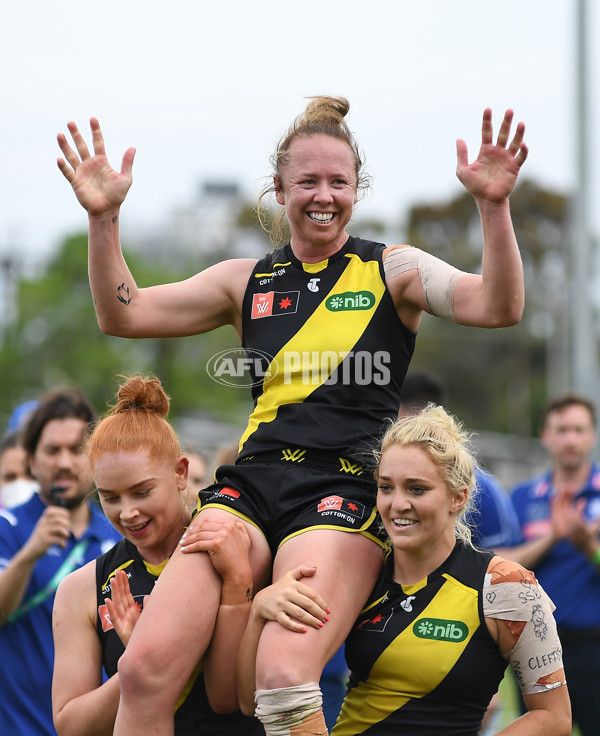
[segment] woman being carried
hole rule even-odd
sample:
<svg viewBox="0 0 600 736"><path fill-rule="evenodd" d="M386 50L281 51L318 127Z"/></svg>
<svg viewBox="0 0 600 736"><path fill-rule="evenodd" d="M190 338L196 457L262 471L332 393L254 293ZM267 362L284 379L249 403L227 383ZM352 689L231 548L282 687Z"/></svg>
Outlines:
<svg viewBox="0 0 600 736"><path fill-rule="evenodd" d="M373 586L381 567L379 531L373 506L374 486L360 459L388 418L397 414L400 387L410 361L423 310L468 326L503 327L520 321L524 302L522 263L512 226L508 200L527 155L522 122L511 137L512 111L506 112L494 142L491 109L484 110L481 147L477 159L469 163L465 141L457 141L457 175L475 199L482 219L484 249L482 274L463 273L425 252L409 246L389 246L351 236L347 230L356 201L367 183L358 146L345 120L350 104L343 98L319 97L312 99L281 140L275 155L271 190L288 217L291 241L260 259L232 259L217 264L182 282L139 289L122 256L119 239L119 210L131 183L134 149L127 149L120 173L109 167L98 121L92 118L93 156L75 123L68 124L75 148L61 134L59 166L89 216L89 276L99 324L106 333L127 337L173 337L207 332L225 324L233 325L252 360L254 405L236 463L216 470L217 483L201 493L199 520L242 519L251 538L250 560L256 589L306 561L319 569L311 582L336 612L334 622L299 648L298 637L281 627L265 631L257 657L258 685L279 723L298 724L298 718L323 723L318 683L325 664L340 647ZM122 696L115 727L116 736L172 734L172 712L177 698L195 664L209 645L220 598L219 582L206 555L174 553L119 665ZM262 364L257 356L269 356L269 365Z"/></svg>

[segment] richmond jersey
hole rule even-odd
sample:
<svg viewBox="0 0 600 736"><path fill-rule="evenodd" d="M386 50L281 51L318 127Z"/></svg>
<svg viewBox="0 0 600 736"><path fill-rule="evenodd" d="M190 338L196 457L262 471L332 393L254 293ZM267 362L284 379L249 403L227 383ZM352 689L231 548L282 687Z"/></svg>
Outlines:
<svg viewBox="0 0 600 736"><path fill-rule="evenodd" d="M490 634L484 619L481 596L485 575L493 553L477 551L458 542L445 564L415 585L403 586L393 581L393 555L389 555L375 590L346 641L346 656L351 673L347 696L332 736L367 734L371 736L426 736L443 734L447 736L474 736L478 733L484 713L504 674L506 663Z"/></svg>
<svg viewBox="0 0 600 736"><path fill-rule="evenodd" d="M401 323L385 283L382 260L385 245L350 237L344 247L330 258L315 264L303 263L295 257L289 244L270 253L256 264L249 281L243 303L243 345L253 366L253 388L254 408L241 441L241 458L283 447L300 447L350 458L362 456L368 445L380 436L385 420L397 416L400 388L414 350L415 335Z"/></svg>
<svg viewBox="0 0 600 736"><path fill-rule="evenodd" d="M137 604L142 608L144 596L151 593L162 566L154 566L146 564L132 543L124 538L110 550L96 560L96 580L98 609L97 630L101 641L103 662L106 673L111 676L117 672L117 663L124 650L123 644L111 624L104 600L111 596L111 581L117 569L123 569L127 573L131 593ZM202 662L194 672L179 700L174 720L176 736L186 736L193 733L197 736L221 736L226 733L235 736L264 736L264 731L260 723L254 718L245 717L238 712L225 715L217 715L210 707L206 693L202 671Z"/></svg>

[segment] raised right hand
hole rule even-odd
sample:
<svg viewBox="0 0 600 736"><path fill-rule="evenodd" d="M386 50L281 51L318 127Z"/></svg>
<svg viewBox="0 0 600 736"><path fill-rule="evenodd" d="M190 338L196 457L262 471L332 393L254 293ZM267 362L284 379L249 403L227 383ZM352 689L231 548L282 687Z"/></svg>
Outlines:
<svg viewBox="0 0 600 736"><path fill-rule="evenodd" d="M124 200L132 182L132 169L135 152L135 148L128 148L124 154L120 173L114 170L110 165L106 156L103 136L97 118L91 118L90 123L94 152L94 156L90 155L87 145L76 124L72 121L66 124L75 145L76 151L68 143L65 135L61 133L57 136L58 144L66 159L58 158L57 163L59 168L73 188L78 200L91 216L101 215L119 208Z"/></svg>
<svg viewBox="0 0 600 736"><path fill-rule="evenodd" d="M111 583L111 592L112 598L106 598L105 601L109 617L114 629L125 647L127 647L130 637L137 622L141 614L141 609L135 601L131 593L127 573L119 568L116 572ZM148 597L144 596L144 601Z"/></svg>

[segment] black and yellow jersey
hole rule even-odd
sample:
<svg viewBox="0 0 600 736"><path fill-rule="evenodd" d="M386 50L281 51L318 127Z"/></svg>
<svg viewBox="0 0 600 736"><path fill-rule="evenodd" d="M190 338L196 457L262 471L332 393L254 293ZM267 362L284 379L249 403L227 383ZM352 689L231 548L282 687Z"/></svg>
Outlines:
<svg viewBox="0 0 600 736"><path fill-rule="evenodd" d="M284 447L312 450L352 459L364 458L364 452L380 435L386 420L397 416L400 388L414 350L415 335L402 324L386 286L383 268L384 245L351 236L342 249L326 260L313 264L303 263L295 257L289 244L270 253L258 262L249 280L243 303L243 346L255 367L253 391L254 407L240 444L242 458Z"/></svg>
<svg viewBox="0 0 600 736"><path fill-rule="evenodd" d="M166 562L162 565L156 566L146 563L139 554L136 547L126 539L122 539L110 550L96 559L96 582L98 611L97 630L101 642L103 667L109 677L116 673L118 661L125 648L109 620L105 599L111 597L111 582L117 570L122 568L127 574L132 596L141 609L143 605L144 597L152 592L155 583ZM195 670L179 700L174 718L176 736L186 736L193 733L198 736L221 736L226 733L238 736L264 736L264 731L261 725L256 719L243 716L240 712L224 715L217 715L210 707L205 689L201 662Z"/></svg>
<svg viewBox="0 0 600 736"><path fill-rule="evenodd" d="M476 550L458 542L447 560L427 578L414 585L402 586L392 580L393 560L390 553L375 590L346 641L346 656L351 672L347 695L332 736L355 736L362 733L371 736L438 736L476 736L480 729L482 717L503 676L507 664L490 634L484 619L481 595L488 566L493 554Z"/></svg>

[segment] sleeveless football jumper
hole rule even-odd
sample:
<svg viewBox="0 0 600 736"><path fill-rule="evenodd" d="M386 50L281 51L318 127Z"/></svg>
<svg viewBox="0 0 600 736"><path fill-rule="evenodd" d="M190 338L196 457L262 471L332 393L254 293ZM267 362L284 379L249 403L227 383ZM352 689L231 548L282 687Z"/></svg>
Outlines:
<svg viewBox="0 0 600 736"><path fill-rule="evenodd" d="M415 335L402 324L385 284L382 257L385 245L350 237L342 249L325 261L313 264L303 263L295 257L289 244L269 254L257 263L250 278L243 304L243 346L251 352L259 350L272 357L272 362L265 378L256 375L253 390L254 408L241 441L241 458L280 448L300 448L316 455L322 453L360 460L364 451L379 437L385 420L397 416L400 388L414 350Z"/></svg>
<svg viewBox="0 0 600 736"><path fill-rule="evenodd" d="M159 566L147 565L139 554L135 546L126 539L122 539L110 550L96 560L97 618L97 630L102 649L102 660L105 671L109 677L116 673L118 661L125 649L108 616L105 599L111 597L111 581L118 568L127 572L131 593L137 604L142 608L144 596L151 593L159 573ZM217 715L210 707L205 689L201 662L189 680L179 700L174 718L176 736L186 736L193 733L197 736L221 736L226 733L235 736L258 736L265 733L257 719L243 716L240 712L224 715Z"/></svg>
<svg viewBox="0 0 600 736"><path fill-rule="evenodd" d="M325 528L357 531L381 543L382 531L375 510L375 488L372 476L372 453L388 421L397 418L400 389L414 350L416 336L402 324L386 286L383 265L384 244L350 237L342 249L329 258L311 265L297 260L288 244L268 254L253 268L243 301L242 342L252 367L254 407L240 442L240 453L235 466L222 466L216 473L216 483L200 494L200 505L224 508L252 523L264 533L274 553L285 540L308 529Z"/></svg>
<svg viewBox="0 0 600 736"><path fill-rule="evenodd" d="M489 631L484 618L481 594L487 569L494 553L478 551L457 540L454 550L439 568L415 585L403 586L393 581L393 557L389 555L377 585L346 641L346 658L351 672L348 692L332 736L355 736L362 733L371 736L432 736L439 733L448 736L476 736L489 701L497 689L507 665Z"/></svg>

